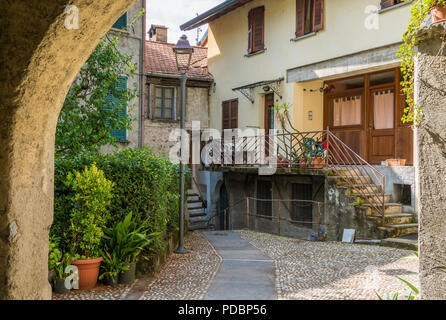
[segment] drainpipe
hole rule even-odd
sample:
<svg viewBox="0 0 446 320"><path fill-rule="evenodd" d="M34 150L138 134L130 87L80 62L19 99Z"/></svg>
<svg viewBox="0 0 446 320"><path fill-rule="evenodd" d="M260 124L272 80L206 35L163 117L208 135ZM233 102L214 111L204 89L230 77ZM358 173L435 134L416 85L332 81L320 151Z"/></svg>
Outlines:
<svg viewBox="0 0 446 320"><path fill-rule="evenodd" d="M140 100L139 131L138 147L141 148L144 146L144 132L145 104L145 88L146 90L145 81L145 77L144 73L145 67L145 61L144 57L145 51L146 24L146 0L141 0L144 11L143 19L142 24L142 37L140 45L140 86Z"/></svg>

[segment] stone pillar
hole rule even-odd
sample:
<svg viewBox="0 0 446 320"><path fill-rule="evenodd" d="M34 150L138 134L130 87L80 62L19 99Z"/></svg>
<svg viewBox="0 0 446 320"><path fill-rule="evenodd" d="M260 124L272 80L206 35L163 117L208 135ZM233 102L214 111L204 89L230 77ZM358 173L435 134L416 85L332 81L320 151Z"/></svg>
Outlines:
<svg viewBox="0 0 446 320"><path fill-rule="evenodd" d="M415 135L415 157L417 192L417 196L419 200L419 225L420 271L421 291L423 299L446 299L446 47L446 23L439 23L420 29L417 35L419 43L419 54L416 61L415 88L415 99L417 106L423 109L424 117Z"/></svg>

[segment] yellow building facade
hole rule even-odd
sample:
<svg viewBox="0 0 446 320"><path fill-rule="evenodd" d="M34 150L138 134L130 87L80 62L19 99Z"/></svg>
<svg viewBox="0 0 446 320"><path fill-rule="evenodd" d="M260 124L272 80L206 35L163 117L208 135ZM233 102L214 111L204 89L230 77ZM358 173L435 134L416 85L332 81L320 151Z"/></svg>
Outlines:
<svg viewBox="0 0 446 320"><path fill-rule="evenodd" d="M378 88L386 82L389 87L381 90L393 90L395 105L399 104L399 61L396 54L410 16L411 3L393 1L389 7L384 7L380 0L318 0L256 0L252 1L227 1L182 26L183 30L191 29L203 23L209 23L208 40L209 53L208 60L209 72L214 76L215 82L211 97L210 124L212 128L223 129L224 101L237 101L237 128L268 128L268 112L264 108L274 93L274 105L290 104L291 108L293 126L300 131L312 131L325 129L333 124L333 113L327 103L327 95L338 91L341 87L347 90L351 88ZM357 137L352 148L359 148L360 140L371 146L357 152L376 163L387 157L397 157L404 152L397 150L398 139L411 139L410 134L405 131L403 138L398 137L398 107L392 111L394 119L393 133L381 131L374 137L370 125L369 113L377 113L368 106L372 91L365 90L361 98L364 114L357 132L341 131L340 136ZM263 48L253 53L248 53L252 21L260 19L251 17L251 12L263 6L262 26ZM319 29L314 32L310 29L298 34L299 6L303 5L303 17L309 17L309 24L315 24L313 7L317 7L322 13ZM392 140L392 147L388 150L372 150L374 145L385 145ZM337 84L336 79L347 79L356 75L364 78ZM391 70L393 74L385 73L374 76L375 72ZM279 128L277 118L273 127Z"/></svg>

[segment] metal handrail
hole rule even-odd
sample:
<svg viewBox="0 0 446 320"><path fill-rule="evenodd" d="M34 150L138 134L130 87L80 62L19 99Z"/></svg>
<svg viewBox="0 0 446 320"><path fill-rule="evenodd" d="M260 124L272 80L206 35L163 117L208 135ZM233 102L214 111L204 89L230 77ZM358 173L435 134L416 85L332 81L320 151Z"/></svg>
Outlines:
<svg viewBox="0 0 446 320"><path fill-rule="evenodd" d="M385 176L342 141L334 134L328 130L318 131L277 133L273 135L267 135L247 136L220 141L221 150L213 150L217 153L215 158L221 161L216 164L225 167L257 167L267 165L265 150L273 151L278 158L269 160L275 160L278 168L298 168L331 170L348 184L359 198L382 216L384 223L385 205ZM241 156L236 152L243 152L243 163L234 163Z"/></svg>

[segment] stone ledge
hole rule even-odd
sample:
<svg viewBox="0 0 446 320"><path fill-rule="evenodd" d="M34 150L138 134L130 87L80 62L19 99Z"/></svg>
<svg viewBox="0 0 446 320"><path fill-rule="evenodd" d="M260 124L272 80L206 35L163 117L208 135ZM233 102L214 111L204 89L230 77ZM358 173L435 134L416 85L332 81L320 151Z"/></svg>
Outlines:
<svg viewBox="0 0 446 320"><path fill-rule="evenodd" d="M444 22L440 22L432 24L429 25L421 28L417 31L416 36L417 41L421 41L441 36L446 36L446 21Z"/></svg>

